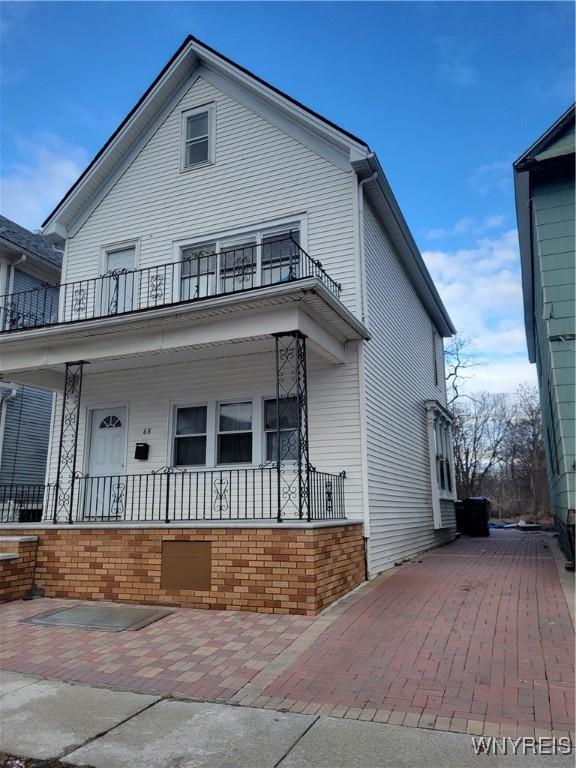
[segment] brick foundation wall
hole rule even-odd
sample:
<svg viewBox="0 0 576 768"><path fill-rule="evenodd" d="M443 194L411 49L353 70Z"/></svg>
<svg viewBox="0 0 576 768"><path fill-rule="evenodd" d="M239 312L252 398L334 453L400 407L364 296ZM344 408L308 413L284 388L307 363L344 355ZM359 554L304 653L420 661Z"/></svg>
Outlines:
<svg viewBox="0 0 576 768"><path fill-rule="evenodd" d="M37 543L33 542L0 543L0 553L17 554L16 559L0 560L0 602L20 599L26 595L33 585Z"/></svg>
<svg viewBox="0 0 576 768"><path fill-rule="evenodd" d="M44 528L25 531L39 537L35 583L44 590L47 597L105 600L278 613L314 614L364 581L364 545L361 523L320 528L163 528ZM211 542L211 584L208 590L161 588L162 541Z"/></svg>

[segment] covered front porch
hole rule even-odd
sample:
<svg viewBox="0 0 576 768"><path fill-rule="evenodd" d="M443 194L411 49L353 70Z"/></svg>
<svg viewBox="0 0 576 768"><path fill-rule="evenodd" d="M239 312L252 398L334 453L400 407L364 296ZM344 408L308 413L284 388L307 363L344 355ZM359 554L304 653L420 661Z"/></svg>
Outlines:
<svg viewBox="0 0 576 768"><path fill-rule="evenodd" d="M357 380L357 333L343 333L344 324L330 328L299 305L275 302L275 306L230 309L208 324L205 317L163 318L144 329L140 326L95 329L81 338L75 328L56 339L40 335L33 346L27 336L18 344L12 334L3 368L5 378L49 386L56 394L46 483L42 486L0 485L0 520L5 523L81 524L186 524L231 521L235 522L332 521L361 515L359 466L360 452L357 435L358 391L352 384ZM82 358L70 359L71 352L83 350Z"/></svg>

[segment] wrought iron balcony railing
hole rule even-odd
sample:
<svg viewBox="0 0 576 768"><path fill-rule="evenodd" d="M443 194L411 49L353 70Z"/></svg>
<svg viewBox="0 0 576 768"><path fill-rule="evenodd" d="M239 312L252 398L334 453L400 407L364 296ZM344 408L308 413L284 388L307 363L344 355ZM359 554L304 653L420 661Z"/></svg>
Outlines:
<svg viewBox="0 0 576 768"><path fill-rule="evenodd" d="M0 331L6 332L120 315L177 304L197 301L216 296L224 296L313 277L317 278L339 299L342 287L328 275L320 262L310 257L292 237L284 237L257 244L249 244L222 251L186 248L180 261L138 269L116 269L97 277L54 286L46 286L22 292L0 296Z"/></svg>
<svg viewBox="0 0 576 768"><path fill-rule="evenodd" d="M317 520L343 519L345 515L344 482L346 476L308 470L308 503L304 506L301 498L294 498L288 510L283 494L283 481L275 465L260 467L194 471L166 468L147 474L104 476L76 476L72 491L72 514L63 519L59 513L59 493L57 484L43 485L0 485L0 522L30 522L81 523L97 522L126 523L158 522L167 523L202 521L238 521L292 519Z"/></svg>

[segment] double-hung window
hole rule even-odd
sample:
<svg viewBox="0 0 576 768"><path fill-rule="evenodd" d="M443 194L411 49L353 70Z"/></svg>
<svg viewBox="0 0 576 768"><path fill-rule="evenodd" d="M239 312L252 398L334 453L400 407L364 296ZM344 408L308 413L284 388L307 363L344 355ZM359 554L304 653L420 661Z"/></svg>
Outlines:
<svg viewBox="0 0 576 768"><path fill-rule="evenodd" d="M175 418L174 455L173 460L174 466L204 466L206 462L207 428L207 405L177 408Z"/></svg>
<svg viewBox="0 0 576 768"><path fill-rule="evenodd" d="M211 105L182 112L182 169L186 170L198 166L214 162L214 142L213 135L214 109Z"/></svg>
<svg viewBox="0 0 576 768"><path fill-rule="evenodd" d="M297 399L293 397L279 399L278 405L276 399L265 399L264 422L266 461L276 461L278 457L278 434L280 439L280 461L296 461L298 457L298 436L297 432L298 422ZM280 430L276 429L279 421Z"/></svg>
<svg viewBox="0 0 576 768"><path fill-rule="evenodd" d="M252 402L222 403L218 405L217 464L223 464L252 463L252 447L253 443L252 422Z"/></svg>

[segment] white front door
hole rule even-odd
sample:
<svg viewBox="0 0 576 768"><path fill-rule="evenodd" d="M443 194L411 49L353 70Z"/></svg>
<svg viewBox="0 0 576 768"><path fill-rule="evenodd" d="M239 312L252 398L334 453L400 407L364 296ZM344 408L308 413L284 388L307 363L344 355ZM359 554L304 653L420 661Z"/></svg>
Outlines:
<svg viewBox="0 0 576 768"><path fill-rule="evenodd" d="M108 315L121 314L135 309L136 282L137 274L135 270L135 247L129 247L117 250L109 251L106 255L106 272L101 281L101 315Z"/></svg>
<svg viewBox="0 0 576 768"><path fill-rule="evenodd" d="M126 456L126 407L111 407L91 410L89 450L87 469L84 516L89 517L121 516L125 508L126 486L125 472Z"/></svg>

